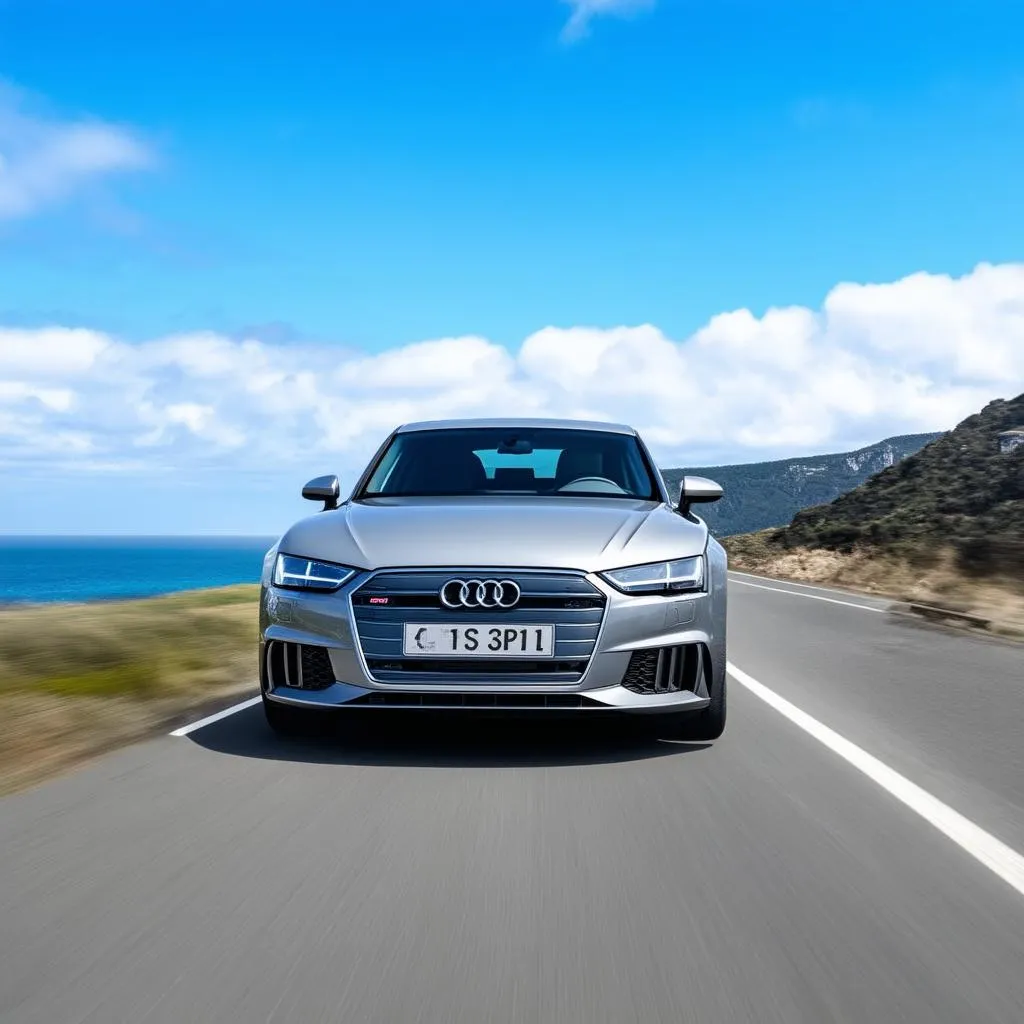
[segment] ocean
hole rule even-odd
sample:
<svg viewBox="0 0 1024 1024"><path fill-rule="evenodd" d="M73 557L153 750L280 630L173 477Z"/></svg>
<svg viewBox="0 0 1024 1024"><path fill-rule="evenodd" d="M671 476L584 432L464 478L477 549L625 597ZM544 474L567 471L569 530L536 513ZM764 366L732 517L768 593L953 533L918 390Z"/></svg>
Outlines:
<svg viewBox="0 0 1024 1024"><path fill-rule="evenodd" d="M27 602L78 601L143 597L199 588L258 582L265 554L277 538L237 537L0 537L0 605Z"/></svg>

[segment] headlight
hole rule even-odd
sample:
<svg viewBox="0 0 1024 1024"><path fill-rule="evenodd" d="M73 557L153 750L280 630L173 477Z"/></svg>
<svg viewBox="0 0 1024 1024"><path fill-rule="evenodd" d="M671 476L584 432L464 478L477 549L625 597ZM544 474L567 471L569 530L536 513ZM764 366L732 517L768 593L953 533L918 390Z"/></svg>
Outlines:
<svg viewBox="0 0 1024 1024"><path fill-rule="evenodd" d="M704 560L702 555L689 558L641 565L608 571L600 575L618 589L627 593L654 593L698 591L704 588Z"/></svg>
<svg viewBox="0 0 1024 1024"><path fill-rule="evenodd" d="M328 591L337 590L355 574L356 570L345 566L283 554L278 554L274 569L273 582L275 586L293 589Z"/></svg>

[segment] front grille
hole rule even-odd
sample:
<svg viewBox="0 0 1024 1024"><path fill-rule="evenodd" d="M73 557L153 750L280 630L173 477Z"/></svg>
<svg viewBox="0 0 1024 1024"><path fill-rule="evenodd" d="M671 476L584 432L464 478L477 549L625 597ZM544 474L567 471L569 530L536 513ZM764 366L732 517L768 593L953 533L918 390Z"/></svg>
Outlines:
<svg viewBox="0 0 1024 1024"><path fill-rule="evenodd" d="M372 677L380 683L442 683L457 680L482 684L500 682L571 684L581 680L594 650L604 612L605 596L579 573L467 568L444 570L394 570L376 573L353 594L353 610L358 640ZM553 624L556 630L553 659L406 659L403 652L403 626L406 621L467 625L487 621L511 625ZM494 578L515 580L521 590L521 598L514 609L448 609L440 604L439 593L445 582L453 578Z"/></svg>
<svg viewBox="0 0 1024 1024"><path fill-rule="evenodd" d="M599 702L580 694L445 692L424 693L372 692L352 701L346 706L383 706L395 708L483 708L515 710L599 709L605 706Z"/></svg>
<svg viewBox="0 0 1024 1024"><path fill-rule="evenodd" d="M675 646L651 648L633 651L621 685L638 694L670 693L685 690L696 691L703 668L702 644L685 644Z"/></svg>
<svg viewBox="0 0 1024 1024"><path fill-rule="evenodd" d="M312 690L323 690L336 681L327 649L319 646L279 641L269 641L266 651L266 662L268 683L272 688L285 687Z"/></svg>

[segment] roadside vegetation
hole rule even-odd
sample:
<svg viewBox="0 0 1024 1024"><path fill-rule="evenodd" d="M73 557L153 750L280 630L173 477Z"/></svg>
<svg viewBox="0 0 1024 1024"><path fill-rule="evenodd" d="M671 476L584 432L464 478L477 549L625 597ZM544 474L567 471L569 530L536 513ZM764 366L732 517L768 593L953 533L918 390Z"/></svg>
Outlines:
<svg viewBox="0 0 1024 1024"><path fill-rule="evenodd" d="M728 552L732 569L796 582L817 583L883 596L903 602L916 602L976 615L991 620L991 633L1024 638L1024 581L1008 574L968 575L961 570L957 551L951 547L919 552L914 556L873 551L862 546L850 551L833 550L820 547L795 547L782 550L771 541L772 530L726 538L722 542Z"/></svg>
<svg viewBox="0 0 1024 1024"><path fill-rule="evenodd" d="M130 601L7 607L0 612L0 792L7 792L57 772L78 761L152 733L192 708L244 691L254 692L256 679L258 585L241 585Z"/></svg>

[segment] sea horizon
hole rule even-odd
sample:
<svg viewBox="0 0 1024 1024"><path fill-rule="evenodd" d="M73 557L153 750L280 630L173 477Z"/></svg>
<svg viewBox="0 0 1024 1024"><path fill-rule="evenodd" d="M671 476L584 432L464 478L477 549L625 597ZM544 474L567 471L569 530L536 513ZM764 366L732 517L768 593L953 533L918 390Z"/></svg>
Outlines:
<svg viewBox="0 0 1024 1024"><path fill-rule="evenodd" d="M265 554L278 538L272 535L203 534L146 535L140 534L38 534L0 534L0 606L137 599L191 590L258 582Z"/></svg>

